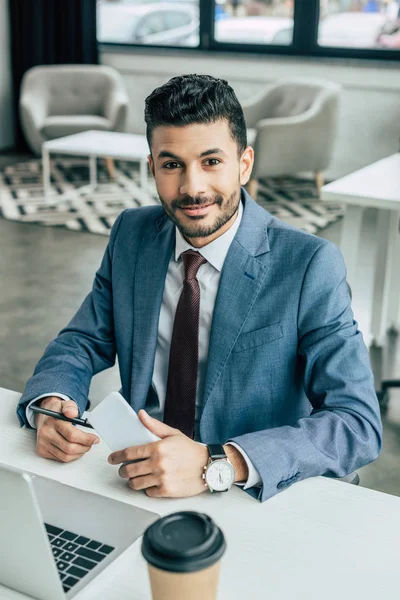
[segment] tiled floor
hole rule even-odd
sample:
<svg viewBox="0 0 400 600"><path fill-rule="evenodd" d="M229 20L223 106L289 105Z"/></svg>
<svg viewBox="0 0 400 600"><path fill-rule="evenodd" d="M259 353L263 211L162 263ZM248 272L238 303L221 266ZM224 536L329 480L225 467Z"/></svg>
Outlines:
<svg viewBox="0 0 400 600"><path fill-rule="evenodd" d="M68 321L90 289L94 274L99 265L107 241L106 237L54 228L8 222L0 219L0 275L2 283L0 297L0 386L20 391L48 343ZM383 416L384 428L384 446L380 457L372 464L360 470L361 485L400 496L400 390L394 390L391 395L388 413ZM354 312L362 330L368 316L370 307L368 300L371 283L371 263L375 245L374 234L375 210L367 210L365 216L368 235L363 239L362 263L360 267L360 281L354 292ZM400 341L394 336L383 352L371 350L371 358L377 382L383 377L400 376ZM96 402L119 385L118 369L114 368L94 377L90 397ZM338 244L341 226L340 221L324 231L322 235ZM12 163L13 157L0 157L0 167Z"/></svg>

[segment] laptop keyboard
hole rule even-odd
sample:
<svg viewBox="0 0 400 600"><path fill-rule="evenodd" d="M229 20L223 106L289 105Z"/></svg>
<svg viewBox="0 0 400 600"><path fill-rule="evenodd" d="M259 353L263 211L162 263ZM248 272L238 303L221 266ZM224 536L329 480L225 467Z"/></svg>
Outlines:
<svg viewBox="0 0 400 600"><path fill-rule="evenodd" d="M60 528L45 523L45 525L64 590L66 592L68 591L91 570L95 567L111 553L115 548L100 542Z"/></svg>

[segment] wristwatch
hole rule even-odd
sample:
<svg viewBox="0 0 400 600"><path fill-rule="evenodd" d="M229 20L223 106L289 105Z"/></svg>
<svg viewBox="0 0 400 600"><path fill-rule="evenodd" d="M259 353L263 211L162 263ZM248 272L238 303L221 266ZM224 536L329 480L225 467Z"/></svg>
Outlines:
<svg viewBox="0 0 400 600"><path fill-rule="evenodd" d="M229 490L233 484L235 479L235 471L226 454L222 445L218 444L209 444L207 446L209 453L209 459L208 463L204 468L204 472L201 477L205 481L204 485L212 492L225 492Z"/></svg>

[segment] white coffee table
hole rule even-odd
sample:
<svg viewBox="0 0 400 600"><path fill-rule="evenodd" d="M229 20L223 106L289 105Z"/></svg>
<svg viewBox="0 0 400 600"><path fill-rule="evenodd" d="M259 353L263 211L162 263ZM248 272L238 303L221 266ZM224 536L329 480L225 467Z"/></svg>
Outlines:
<svg viewBox="0 0 400 600"><path fill-rule="evenodd" d="M377 250L375 262L374 280L372 304L371 339L378 347L383 345L386 332L389 327L397 329L400 321L399 309L400 275L397 262L400 256L400 235L399 231L400 209L400 153L396 153L323 187L321 191L321 200L331 202L344 203L346 207L340 245L346 264L349 283L352 287L356 285L363 211L366 207L378 208L377 233Z"/></svg>
<svg viewBox="0 0 400 600"><path fill-rule="evenodd" d="M148 186L147 157L149 153L149 149L146 136L133 134L91 130L45 142L42 146L43 176L43 181L45 202L51 205L64 200L72 193L88 191L92 191L97 186L97 166L96 159L100 157L124 160L140 163L140 186L130 179L124 182L131 192L136 195L142 204L154 204L150 197ZM87 156L89 160L90 180L89 185L83 186L61 195L55 195L51 193L50 167L50 157L51 153L78 156Z"/></svg>

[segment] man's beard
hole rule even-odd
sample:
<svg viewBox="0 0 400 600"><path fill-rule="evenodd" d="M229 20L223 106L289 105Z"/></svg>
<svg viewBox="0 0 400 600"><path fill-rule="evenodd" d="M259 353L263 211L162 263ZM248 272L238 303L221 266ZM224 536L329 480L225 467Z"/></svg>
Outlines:
<svg viewBox="0 0 400 600"><path fill-rule="evenodd" d="M203 238L211 236L221 228L234 216L238 209L241 193L240 187L234 191L228 199L224 202L222 196L218 194L213 197L198 197L194 198L189 196L173 200L170 207L159 194L160 201L166 213L178 228L184 237L189 238ZM213 203L223 208L221 212L212 224L204 226L201 222L205 217L197 215L190 218L194 221L193 225L183 225L176 216L176 210L182 208L207 205Z"/></svg>

